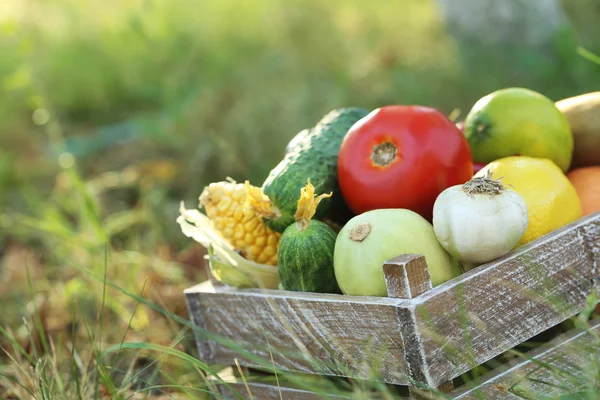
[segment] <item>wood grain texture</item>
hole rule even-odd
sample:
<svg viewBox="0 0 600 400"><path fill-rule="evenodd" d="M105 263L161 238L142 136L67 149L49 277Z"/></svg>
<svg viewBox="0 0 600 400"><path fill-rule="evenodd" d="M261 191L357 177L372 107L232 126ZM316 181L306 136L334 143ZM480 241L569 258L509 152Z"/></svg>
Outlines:
<svg viewBox="0 0 600 400"><path fill-rule="evenodd" d="M598 369L600 362L600 321L592 321L589 331L574 330L558 337L549 343L528 353L526 357L522 357L512 361L505 366L482 377L480 384L459 389L451 393L453 398L463 400L538 399L547 396L557 397L570 392L575 392L577 387L584 389L600 377ZM559 373L563 370L566 374Z"/></svg>
<svg viewBox="0 0 600 400"><path fill-rule="evenodd" d="M390 383L405 385L409 382L396 307L405 300L385 298L350 296L253 289L240 290L228 287L214 287L208 282L185 291L188 305L195 322L208 331L235 342L262 359L269 362L272 353L274 366L291 371L368 379L375 375ZM230 365L238 354L225 346L198 338L198 346L201 357L208 356L212 362ZM256 361L240 357L238 362L242 365L260 368Z"/></svg>
<svg viewBox="0 0 600 400"><path fill-rule="evenodd" d="M406 299L413 298L431 289L432 285L428 268L424 256L417 254L408 254L398 256L383 263L384 274L388 297Z"/></svg>
<svg viewBox="0 0 600 400"><path fill-rule="evenodd" d="M448 393L454 390L454 386L453 381L447 381L440 385L437 389L441 391L441 392Z"/></svg>
<svg viewBox="0 0 600 400"><path fill-rule="evenodd" d="M483 376L477 381L453 391L450 385L439 389L455 400L510 400L539 399L545 396L557 396L575 391L577 387L583 390L600 377L598 369L600 362L600 321L590 321L589 331L573 330L557 337L550 342L530 352ZM277 400L281 398L296 400L331 399L347 399L351 396L327 396L281 385L279 389L275 383L247 382L254 399ZM241 379L229 382L233 389L246 399L250 399L245 386ZM424 392L413 390L411 399L421 399L436 398ZM222 385L219 392L229 398L233 398L233 393ZM555 371L566 371L566 376Z"/></svg>
<svg viewBox="0 0 600 400"><path fill-rule="evenodd" d="M425 257L419 254L404 254L384 262L383 267L388 297L410 299L418 296L432 289L432 285ZM422 375L418 369L411 369L411 365L417 364L421 364L423 356L422 352L414 352L410 350L415 346L415 340L419 340L414 329L414 321L405 321L405 310L398 308L398 321L401 327L402 337L405 353L405 357L411 378L417 381L423 381L428 378ZM425 392L411 387L409 391L411 399L428 399L432 398L431 393ZM442 392L449 392L453 390L453 385L452 381L447 381L439 385L437 389Z"/></svg>
<svg viewBox="0 0 600 400"><path fill-rule="evenodd" d="M402 330L406 341L408 336L410 343L405 343L412 375L421 377L421 381L434 386L459 375L561 322L582 310L593 287L593 279L597 277L598 254L595 250L600 242L600 232L599 227L600 213L590 216L528 244L496 261L476 268L416 298L405 301L399 306L403 324Z"/></svg>
<svg viewBox="0 0 600 400"><path fill-rule="evenodd" d="M592 264L593 273L600 278L600 211L594 214L589 218L587 223L582 228L582 233L584 237L586 251Z"/></svg>
<svg viewBox="0 0 600 400"><path fill-rule="evenodd" d="M203 361L208 364L214 364L215 360L215 346L218 344L213 341L208 340L202 336L199 332L194 331L194 337L199 357ZM185 298L188 310L192 324L206 331L207 322L206 324L205 308L201 307L196 296L190 296L186 295ZM209 280L197 286L199 288L213 288L213 283Z"/></svg>

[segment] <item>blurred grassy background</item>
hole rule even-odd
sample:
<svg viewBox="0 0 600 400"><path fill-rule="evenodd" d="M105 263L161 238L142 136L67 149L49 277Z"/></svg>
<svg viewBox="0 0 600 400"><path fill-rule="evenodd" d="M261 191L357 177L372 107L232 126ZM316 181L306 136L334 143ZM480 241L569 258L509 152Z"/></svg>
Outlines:
<svg viewBox="0 0 600 400"><path fill-rule="evenodd" d="M421 104L435 107L447 113L460 108L463 117L478 98L501 87L522 86L537 90L555 100L600 88L600 67L576 53L578 45L600 54L600 6L596 0L562 1L569 21L551 42L534 49L518 43L490 46L462 42L447 32L434 1L297 0L210 1L128 0L85 1L77 0L4 0L0 6L0 191L2 256L0 295L3 308L0 325L15 328L14 336L26 341L33 329L25 321L36 313L42 314L45 329L70 332L74 321L96 320L103 295L101 282L81 270L107 277L127 290L144 295L172 312L185 314L181 290L204 277L193 244L181 234L175 220L180 199L193 206L204 185L229 176L259 185L282 155L286 144L298 131L311 126L331 109L353 105L371 109L388 104ZM105 299L107 332L101 338L109 343L119 342L137 302L112 290ZM168 321L140 307L132 321L133 334L153 342L170 343L173 337ZM82 322L77 328L88 334Z"/></svg>
<svg viewBox="0 0 600 400"><path fill-rule="evenodd" d="M427 104L448 112L457 107L465 113L477 99L491 91L505 86L526 86L555 99L599 88L599 68L575 53L580 44L593 51L599 29L590 15L594 1L565 2L573 23L543 50L517 46L479 48L471 44L463 48L447 34L433 1L378 2L297 0L293 1L260 0L241 4L235 1L108 1L98 5L83 1L8 1L1 27L2 36L0 72L3 95L0 101L0 126L3 153L18 160L11 167L27 173L25 179L52 176L57 172L46 168L42 174L36 162L54 162L42 124L49 118L58 120L64 135L72 140L70 149L88 176L159 158L173 163L177 171L168 184L175 199L192 199L205 183L230 175L237 179L251 178L257 185L277 161L286 142L298 131L311 125L331 108L354 105L370 108L393 103Z"/></svg>

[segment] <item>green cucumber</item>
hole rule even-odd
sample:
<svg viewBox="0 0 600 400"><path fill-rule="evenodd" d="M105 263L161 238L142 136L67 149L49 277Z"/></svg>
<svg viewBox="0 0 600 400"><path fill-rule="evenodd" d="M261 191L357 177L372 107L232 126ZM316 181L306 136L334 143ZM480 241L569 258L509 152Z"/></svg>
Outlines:
<svg viewBox="0 0 600 400"><path fill-rule="evenodd" d="M314 198L314 188L309 181L307 186L301 190L301 196L295 216L296 222L288 226L280 237L277 254L278 258L278 270L282 288L285 290L324 293L333 293L342 294L336 280L333 264L334 251L337 235L333 229L325 223L311 218L315 213L318 204L323 198L330 197L332 194L324 194Z"/></svg>
<svg viewBox="0 0 600 400"><path fill-rule="evenodd" d="M306 136L310 133L310 129L304 129L295 135L289 142L286 147L285 155L286 154L292 152L293 152L301 141Z"/></svg>
<svg viewBox="0 0 600 400"><path fill-rule="evenodd" d="M329 201L323 203L314 218L320 220L331 213L333 220L336 214L348 217L348 213L337 183L337 158L342 141L349 129L359 120L368 115L369 111L361 108L349 107L331 111L320 120L315 127L301 132L292 140L283 159L270 173L261 188L264 195L268 198L270 205L255 206L263 216L264 222L271 230L282 232L295 221L294 214L296 210L297 196L299 190L305 185L307 177L313 182L316 192L321 193L333 192L333 198Z"/></svg>

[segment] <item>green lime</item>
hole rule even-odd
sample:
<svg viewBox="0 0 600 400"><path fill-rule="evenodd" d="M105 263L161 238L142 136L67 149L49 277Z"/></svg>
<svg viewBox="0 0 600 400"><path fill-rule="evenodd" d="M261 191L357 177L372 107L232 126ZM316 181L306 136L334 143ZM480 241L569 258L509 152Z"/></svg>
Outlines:
<svg viewBox="0 0 600 400"><path fill-rule="evenodd" d="M523 88L506 88L491 93L477 101L467 116L465 123L465 135L468 140L473 156L474 162L486 164L500 158L517 155L550 159L558 165L564 172L568 171L571 164L574 144L573 137L569 124L564 114L555 106L554 102L545 96L535 91Z"/></svg>

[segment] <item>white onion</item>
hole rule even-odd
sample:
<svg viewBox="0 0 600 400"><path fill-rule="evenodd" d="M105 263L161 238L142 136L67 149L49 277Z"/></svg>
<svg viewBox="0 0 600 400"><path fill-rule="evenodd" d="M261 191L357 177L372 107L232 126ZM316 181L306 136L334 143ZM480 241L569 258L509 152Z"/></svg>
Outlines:
<svg viewBox="0 0 600 400"><path fill-rule="evenodd" d="M493 180L488 176L474 178L463 185L454 186L446 189L436 199L433 211L433 225L435 234L441 245L467 269L493 260L511 251L517 244L527 229L528 223L527 207L523 198L516 192L503 186L499 180Z"/></svg>

